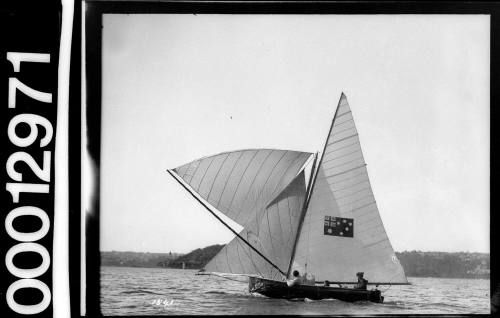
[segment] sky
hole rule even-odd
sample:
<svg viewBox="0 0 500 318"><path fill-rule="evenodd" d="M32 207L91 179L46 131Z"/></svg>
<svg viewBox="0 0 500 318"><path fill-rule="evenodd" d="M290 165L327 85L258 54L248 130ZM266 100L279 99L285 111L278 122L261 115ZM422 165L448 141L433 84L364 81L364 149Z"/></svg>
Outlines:
<svg viewBox="0 0 500 318"><path fill-rule="evenodd" d="M197 248L230 242L233 235L185 191L166 171L202 157L226 151L250 148L272 148L314 152L322 150L340 95L344 92L352 109L375 198L389 238L395 250L489 252L489 153L490 149L489 124L489 17L484 15L180 15L105 14L103 20L102 83L101 190L100 196L101 250L185 253Z"/></svg>

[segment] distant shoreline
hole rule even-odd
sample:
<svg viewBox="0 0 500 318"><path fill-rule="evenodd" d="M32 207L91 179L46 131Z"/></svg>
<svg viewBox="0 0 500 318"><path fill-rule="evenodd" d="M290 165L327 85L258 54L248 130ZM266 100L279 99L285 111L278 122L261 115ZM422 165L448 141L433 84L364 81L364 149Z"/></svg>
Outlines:
<svg viewBox="0 0 500 318"><path fill-rule="evenodd" d="M408 276L407 274L407 278L411 279L412 278L429 278L436 279L434 278L447 279L465 279L480 280L480 279L484 280L488 280L490 279L489 275L488 277L447 277L425 276ZM105 265L101 265L101 269L103 267L124 268L134 268L141 269L139 268L148 269L168 270L172 269L183 270L183 269L179 268L161 267L151 267L125 266ZM184 270L193 271L197 271L200 269L188 268L184 269Z"/></svg>
<svg viewBox="0 0 500 318"><path fill-rule="evenodd" d="M435 278L476 279L490 279L490 255L487 253L479 253L457 252L453 253L443 252L436 252L406 251L395 253L404 269L406 277ZM101 252L101 265L115 267L148 268L164 268L191 269L196 270L200 269L222 249L225 245L213 245L200 249L196 249L187 254L169 253L116 252L118 251L105 252Z"/></svg>

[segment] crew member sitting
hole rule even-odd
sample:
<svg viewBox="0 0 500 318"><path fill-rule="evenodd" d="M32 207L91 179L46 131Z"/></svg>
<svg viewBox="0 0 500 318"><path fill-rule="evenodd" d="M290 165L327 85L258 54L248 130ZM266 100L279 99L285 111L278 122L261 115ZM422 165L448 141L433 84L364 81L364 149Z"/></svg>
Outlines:
<svg viewBox="0 0 500 318"><path fill-rule="evenodd" d="M355 288L357 289L361 289L365 290L367 289L367 285L368 281L367 280L363 278L364 273L363 272L359 272L355 275L357 275L358 282Z"/></svg>
<svg viewBox="0 0 500 318"><path fill-rule="evenodd" d="M289 280L287 280L287 283L288 287L293 287L291 286L302 284L303 280L299 273L299 271L295 270L293 272L293 278Z"/></svg>
<svg viewBox="0 0 500 318"><path fill-rule="evenodd" d="M330 283L327 279L326 281L325 279L324 284L325 287L329 287L330 285Z"/></svg>

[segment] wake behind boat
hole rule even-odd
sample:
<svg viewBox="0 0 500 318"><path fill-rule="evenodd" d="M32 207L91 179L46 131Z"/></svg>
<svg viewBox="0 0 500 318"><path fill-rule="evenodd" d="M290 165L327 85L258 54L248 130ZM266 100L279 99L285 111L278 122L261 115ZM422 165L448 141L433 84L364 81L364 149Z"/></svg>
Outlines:
<svg viewBox="0 0 500 318"><path fill-rule="evenodd" d="M370 286L408 284L404 271L396 256L383 226L369 180L368 175L352 113L344 94L342 94L333 119L321 157L316 154L296 151L272 149L251 149L228 152L202 158L168 171L189 193L222 223L236 235L205 267L203 274L219 273L236 274L248 278L249 290L273 298L302 298L319 299L332 298L347 301L365 300L382 303L383 297L378 289L367 290L364 285L361 289L329 286L325 283L344 285L358 284L355 278L357 272L364 272ZM294 271L315 276L315 281L290 286L286 282ZM217 215L216 209L243 227L243 231L237 232ZM310 173L306 183L306 168Z"/></svg>

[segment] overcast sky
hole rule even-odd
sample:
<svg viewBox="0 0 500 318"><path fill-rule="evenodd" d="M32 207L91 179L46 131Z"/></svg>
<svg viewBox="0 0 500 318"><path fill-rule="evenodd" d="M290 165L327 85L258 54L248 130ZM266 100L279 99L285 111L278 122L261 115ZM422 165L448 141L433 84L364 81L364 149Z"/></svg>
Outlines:
<svg viewBox="0 0 500 318"><path fill-rule="evenodd" d="M166 171L201 157L232 150L250 148L277 148L312 152L321 151L341 92L345 93L353 112L374 193L386 230L395 250L454 251L489 251L489 17L476 15L303 15L107 15L103 18L103 69L101 188L101 250L165 252L185 252L211 244L228 242L233 235L190 196Z"/></svg>

